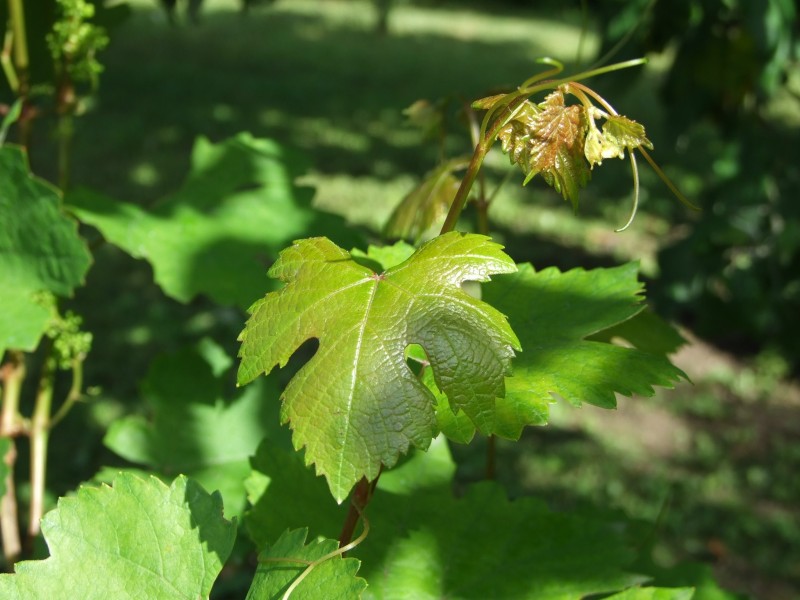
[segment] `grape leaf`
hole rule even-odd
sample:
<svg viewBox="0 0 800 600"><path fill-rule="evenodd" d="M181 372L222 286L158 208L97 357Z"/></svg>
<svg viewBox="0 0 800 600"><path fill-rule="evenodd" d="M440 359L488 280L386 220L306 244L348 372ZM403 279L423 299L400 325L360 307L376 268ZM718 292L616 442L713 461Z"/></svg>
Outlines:
<svg viewBox="0 0 800 600"><path fill-rule="evenodd" d="M483 299L508 316L510 324L519 335L524 350L514 361L514 376L507 380L505 397L497 401L497 435L517 440L525 424L545 424L555 394L577 406L584 402L607 408L616 407L615 394L652 396L654 385L670 387L686 375L663 355L586 339L588 337L625 322L643 310L642 297L643 286L637 280L637 264L629 263L619 267L587 271L577 269L564 273L552 268L537 272L528 264L520 265L517 273L498 277L492 282L483 286Z"/></svg>
<svg viewBox="0 0 800 600"><path fill-rule="evenodd" d="M319 350L292 380L283 394L282 421L291 423L295 448L306 447L306 460L316 465L318 474L325 475L335 498L341 502L355 483L363 477L374 479L383 465L390 468L411 445L425 449L436 432L434 397L405 364L405 347L420 343L428 356L438 387L447 395L454 410L463 410L481 432L493 430L495 397L504 395L504 380L517 340L502 314L459 289L462 281L487 281L490 274L512 272L517 268L498 246L483 236L451 232L427 242L405 262L379 274L353 260L351 255L324 238L302 240L282 253L269 274L286 282L287 286L255 303L241 339L239 383L244 384L277 365L284 366L299 345L311 338L319 338Z"/></svg>
<svg viewBox="0 0 800 600"><path fill-rule="evenodd" d="M418 240L432 225L443 220L453 201L461 181L453 175L454 171L464 169L469 162L463 159L453 159L443 163L427 174L421 183L405 196L393 212L385 226L384 233L385 237Z"/></svg>
<svg viewBox="0 0 800 600"><path fill-rule="evenodd" d="M194 600L208 598L213 583L232 549L236 533L235 523L223 519L220 495L207 493L197 483L180 476L169 487L154 478L143 480L129 474L119 474L112 487L83 487L73 496L60 499L56 509L46 514L42 521L42 531L51 553L46 560L20 562L15 564L15 575L0 575L0 597L10 600L50 600L54 598L79 598L83 600L162 598Z"/></svg>
<svg viewBox="0 0 800 600"><path fill-rule="evenodd" d="M201 137L196 141L192 156L192 170L181 190L147 210L132 204L117 201L87 190L74 191L66 198L70 208L81 220L98 228L106 239L135 257L146 259L152 264L156 281L170 297L186 303L201 292L219 303L247 308L254 299L270 288L264 272L279 250L301 235L328 235L347 245L360 243L358 237L346 229L343 219L314 209L311 205L312 189L295 186L294 179L303 171L300 159L275 142L256 138L244 133L216 145Z"/></svg>
<svg viewBox="0 0 800 600"><path fill-rule="evenodd" d="M282 558L297 559L310 562L320 559L338 548L338 543L334 540L328 539L318 540L305 545L308 529L300 529L292 531L287 531L272 545L259 554L259 564L246 600L278 600L284 597L284 593L296 578L306 569L307 565L293 560L274 560ZM360 562L353 558L343 558L339 555L322 561L313 567L302 581L291 593L292 600L349 600L360 597L367 584L365 580L356 576Z"/></svg>
<svg viewBox="0 0 800 600"><path fill-rule="evenodd" d="M605 600L691 600L694 596L694 588L668 588L638 587L629 589L609 597Z"/></svg>
<svg viewBox="0 0 800 600"><path fill-rule="evenodd" d="M52 316L52 303L43 292L48 292L61 296L70 296L76 286L81 284L91 260L87 247L77 233L77 223L62 212L59 192L44 181L31 174L23 150L14 146L1 146L0 151L0 307L0 357L6 348L34 351Z"/></svg>
<svg viewBox="0 0 800 600"><path fill-rule="evenodd" d="M220 491L225 502L227 515L238 516L244 507L245 499L244 481L250 473L249 459L265 435L279 436L277 411L265 410L264 404L280 395L272 381L266 378L236 395L227 389L228 373L232 360L217 346L209 341L199 348L186 348L175 354L157 358L152 364L143 384L143 394L152 412L151 420L138 415L129 416L114 422L103 440L107 447L131 462L146 465L171 478L178 474L188 475L208 489Z"/></svg>

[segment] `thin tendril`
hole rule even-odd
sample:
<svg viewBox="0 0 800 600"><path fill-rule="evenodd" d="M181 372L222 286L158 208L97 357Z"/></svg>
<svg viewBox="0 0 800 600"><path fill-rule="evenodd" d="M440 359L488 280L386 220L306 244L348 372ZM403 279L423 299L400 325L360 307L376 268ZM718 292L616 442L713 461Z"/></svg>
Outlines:
<svg viewBox="0 0 800 600"><path fill-rule="evenodd" d="M700 211L702 209L690 201L682 194L663 171L652 158L646 150L640 147L638 149L659 177L681 203L694 210Z"/></svg>
<svg viewBox="0 0 800 600"><path fill-rule="evenodd" d="M631 164L634 187L633 202L631 213L627 223L620 228L615 230L615 232L621 232L626 230L632 223L637 213L639 201L640 190L638 168L634 153L633 153L630 148L628 152Z"/></svg>

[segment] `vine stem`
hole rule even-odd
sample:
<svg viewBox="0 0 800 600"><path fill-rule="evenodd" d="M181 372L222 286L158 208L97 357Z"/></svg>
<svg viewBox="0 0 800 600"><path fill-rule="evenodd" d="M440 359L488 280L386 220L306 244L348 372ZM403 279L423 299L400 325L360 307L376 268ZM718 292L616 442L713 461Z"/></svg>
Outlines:
<svg viewBox="0 0 800 600"><path fill-rule="evenodd" d="M31 485L30 511L28 529L29 541L40 534L40 523L44 510L44 500L46 476L47 451L49 439L50 421L55 373L55 362L52 356L52 344L48 341L33 412L30 429L31 457L30 475Z"/></svg>
<svg viewBox="0 0 800 600"><path fill-rule="evenodd" d="M10 40L13 57L13 69L10 64L3 64L6 76L13 71L13 81L8 80L18 98L22 98L23 104L22 114L19 120L20 142L23 147L28 148L30 141L31 130L30 123L33 112L30 108L29 101L30 84L29 79L29 57L26 33L24 5L23 0L8 0L9 26L6 42L8 44Z"/></svg>
<svg viewBox="0 0 800 600"><path fill-rule="evenodd" d="M507 124L507 117L513 114L526 100L526 96L520 96L515 98L506 106L504 111L495 121L491 128L477 143L471 159L440 232L440 235L455 230L455 226L468 198L469 193L487 154L503 126Z"/></svg>
<svg viewBox="0 0 800 600"><path fill-rule="evenodd" d="M6 477L6 491L0 502L0 531L2 536L3 550L7 565L12 565L19 557L21 553L21 546L17 505L14 481L14 466L17 454L14 436L18 434L20 428L19 405L22 383L25 376L24 356L21 352L9 351L8 356L9 360L0 369L0 383L2 383L2 406L0 414L0 437L8 438L10 442L9 448L3 459L8 466L8 473Z"/></svg>
<svg viewBox="0 0 800 600"><path fill-rule="evenodd" d="M340 550L348 546L351 542L352 537L359 519L362 517L363 511L371 499L380 476L380 471L378 475L372 482L363 477L356 486L352 494L349 510L341 531L339 538L339 546Z"/></svg>

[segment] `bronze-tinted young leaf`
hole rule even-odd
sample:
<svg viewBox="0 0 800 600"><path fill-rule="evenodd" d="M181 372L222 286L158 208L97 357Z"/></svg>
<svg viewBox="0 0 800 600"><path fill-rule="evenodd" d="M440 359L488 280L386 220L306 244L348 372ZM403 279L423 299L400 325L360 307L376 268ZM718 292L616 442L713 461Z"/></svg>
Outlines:
<svg viewBox="0 0 800 600"><path fill-rule="evenodd" d="M577 207L579 189L589 182L590 172L583 156L585 138L587 127L584 109L577 105L565 106L563 93L558 90L551 93L539 107L541 111L535 116L531 138L532 147L529 169L526 182L540 172L548 184L552 186L567 200Z"/></svg>
<svg viewBox="0 0 800 600"><path fill-rule="evenodd" d="M417 343L425 349L438 388L447 394L452 410L464 412L481 432L493 431L495 398L504 396L504 380L518 343L504 316L489 305L466 294L460 287L463 281L487 281L492 274L514 272L517 266L486 236L450 232L423 245L409 259L379 274L354 260L351 255L325 238L303 239L282 252L269 274L286 282L286 286L255 303L243 334L238 382L244 384L277 365L284 366L298 347L308 339L319 338L319 349L289 383L283 395L282 420L291 423L295 448L306 447L306 460L326 476L334 497L341 502L361 477L375 478L382 465L391 467L410 446L426 448L437 431L434 396L406 365L406 347Z"/></svg>
<svg viewBox="0 0 800 600"><path fill-rule="evenodd" d="M452 172L465 168L468 161L461 159L454 159L444 163L426 175L422 182L404 197L400 204L396 207L385 227L385 235L390 238L397 238L417 240L434 224L442 220L450 208L460 183L459 179L454 176Z"/></svg>
<svg viewBox="0 0 800 600"><path fill-rule="evenodd" d="M585 186L590 178L590 172L584 157L584 140L588 126L583 107L577 105L565 106L563 93L559 90L553 92L540 104L525 103L510 122L498 134L504 152L508 154L512 164L518 164L526 175L525 184L540 173L545 181L576 207L580 188Z"/></svg>

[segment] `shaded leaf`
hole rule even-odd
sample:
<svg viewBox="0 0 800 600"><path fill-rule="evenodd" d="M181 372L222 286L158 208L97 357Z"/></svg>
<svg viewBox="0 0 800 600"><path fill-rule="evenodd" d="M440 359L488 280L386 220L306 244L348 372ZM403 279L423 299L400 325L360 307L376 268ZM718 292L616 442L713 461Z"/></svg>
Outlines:
<svg viewBox="0 0 800 600"><path fill-rule="evenodd" d="M307 526L312 536L338 537L349 508L334 502L324 481L314 475L313 471L305 465L301 454L278 446L273 440L266 439L251 462L253 470L247 481L248 497L252 507L245 513L245 525L249 536L259 548L274 540L285 530ZM436 489L449 490L456 467L445 439L440 436L434 439L427 451L412 450L396 468L382 472L377 488L413 502L414 494Z"/></svg>
<svg viewBox="0 0 800 600"><path fill-rule="evenodd" d="M489 482L470 487L458 499L453 495L448 478L455 467L444 440L439 437L428 452L416 451L405 464L383 474L366 512L371 525L368 537L349 554L363 560L360 573L370 584L363 596L370 598L486 598L579 599L593 593L612 592L641 582L644 578L631 574L627 566L634 556L628 542L625 522L553 511L537 500L524 497L510 502L500 487ZM270 481L266 494L246 516L249 530L291 528L305 517L316 521L312 534L337 536L343 517L326 509L324 518L314 512L314 501L304 502L305 493L320 480L304 466L298 453L286 454L284 460L260 464L259 476ZM397 479L384 482L384 477L395 474ZM279 509L270 517L270 506Z"/></svg>
<svg viewBox="0 0 800 600"><path fill-rule="evenodd" d="M55 598L79 598L83 600L162 598L194 600L208 598L213 583L230 553L236 534L235 524L223 519L220 495L206 493L197 483L180 476L169 487L154 478L143 480L129 474L119 474L112 487L81 488L75 496L60 499L56 509L46 514L42 521L42 532L52 555L45 560L16 563L14 575L0 575L0 597L10 600L51 600Z"/></svg>
<svg viewBox="0 0 800 600"><path fill-rule="evenodd" d="M287 531L272 545L259 554L259 564L246 600L279 600L297 577L307 568L307 564L299 563L297 559L309 562L315 561L338 549L338 544L335 540L327 539L313 541L305 545L308 529L300 529L292 531ZM292 600L352 600L360 597L367 584L365 580L356 576L360 563L355 558L343 558L336 556L322 561L314 566L303 580L291 593ZM287 558L296 560L274 560Z"/></svg>
<svg viewBox="0 0 800 600"><path fill-rule="evenodd" d="M105 446L131 462L146 465L169 477L185 473L208 489L221 491L229 515L240 515L245 503L244 481L250 473L249 459L266 435L276 435L278 416L273 404L280 394L271 380L263 379L255 385L234 393L228 375L232 360L210 341L199 348L186 348L175 354L162 356L153 362L143 384L143 395L152 412L151 420L135 414L113 422L104 439Z"/></svg>
<svg viewBox="0 0 800 600"><path fill-rule="evenodd" d="M670 387L686 376L663 355L586 339L630 319L643 310L642 297L643 285L637 281L638 266L633 262L619 267L586 271L578 269L563 273L552 267L536 273L529 264L520 265L518 273L499 277L483 287L483 298L507 316L515 331L519 333L523 351L514 361L514 376L507 380L505 397L497 402L498 425L495 433L516 440L525 425L546 423L554 394L577 406L584 402L607 408L616 407L615 394L652 396L656 385Z"/></svg>
<svg viewBox="0 0 800 600"><path fill-rule="evenodd" d="M614 326L604 330L588 338L594 341L610 342L615 338L621 338L638 349L652 354L669 355L676 351L687 342L676 329L651 310L644 310L633 317Z"/></svg>
<svg viewBox="0 0 800 600"><path fill-rule="evenodd" d="M451 206L461 181L453 175L454 171L464 169L469 162L463 159L453 159L442 164L426 175L420 184L407 194L393 212L386 224L384 231L385 237L418 240L432 226L443 220Z"/></svg>
<svg viewBox="0 0 800 600"><path fill-rule="evenodd" d="M62 212L59 191L30 173L26 156L20 147L3 145L0 149L0 307L0 357L5 349L34 350L53 315L53 303L49 293L64 297L72 295L74 288L81 284L91 261L87 247L77 233L77 223Z"/></svg>
<svg viewBox="0 0 800 600"><path fill-rule="evenodd" d="M347 514L348 507L335 502L325 481L315 475L312 469L304 464L302 453L282 446L269 438L264 440L251 460L252 472L245 482L250 508L244 513L245 524L248 535L259 548L273 542L286 529L308 528L312 535L332 538L338 536ZM291 489L291 499L284 494Z"/></svg>
<svg viewBox="0 0 800 600"><path fill-rule="evenodd" d="M255 303L241 339L239 383L244 384L277 365L283 366L302 343L311 338L319 338L319 350L292 380L283 394L282 420L291 423L295 448L306 447L306 460L326 476L335 498L340 502L361 477L376 478L381 466L391 467L410 446L426 448L436 432L434 397L405 364L405 347L420 343L428 356L438 387L445 392L455 410L463 410L482 432L493 429L495 397L503 395L504 378L517 341L502 314L463 292L459 286L464 280L487 281L490 274L512 272L516 267L497 245L484 236L452 233L434 238L403 263L379 274L356 262L351 255L324 238L302 240L283 252L269 274L286 282L287 286Z"/></svg>
<svg viewBox="0 0 800 600"><path fill-rule="evenodd" d="M186 303L198 294L206 294L218 303L247 308L254 298L271 289L265 273L278 251L299 236L324 234L348 245L356 245L360 239L346 229L343 219L311 208L312 189L294 185L294 180L302 171L302 161L277 143L243 134L214 145L205 138L197 138L192 155L192 169L181 190L157 203L151 210L108 198L87 190L72 192L67 199L71 209L81 220L98 228L106 239L135 257L147 259L153 267L156 281L168 296Z"/></svg>
<svg viewBox="0 0 800 600"><path fill-rule="evenodd" d="M365 598L392 598L402 591L403 597L419 599L450 598L476 599L495 598L528 598L538 600L577 600L591 594L615 591L642 581L641 577L627 573L625 568L634 556L617 524L606 523L570 514L553 512L538 500L523 498L510 502L500 487L490 482L472 486L460 500L444 490L415 495L413 502L378 490L370 505L372 533L352 554L363 559L361 573L369 583Z"/></svg>

